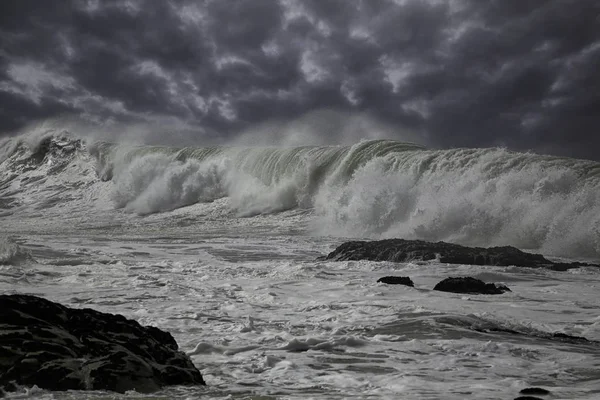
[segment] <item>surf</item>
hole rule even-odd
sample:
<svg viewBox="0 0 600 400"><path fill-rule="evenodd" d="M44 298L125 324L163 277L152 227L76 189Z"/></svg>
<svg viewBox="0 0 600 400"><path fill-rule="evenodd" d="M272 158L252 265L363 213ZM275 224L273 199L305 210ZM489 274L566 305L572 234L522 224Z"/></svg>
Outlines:
<svg viewBox="0 0 600 400"><path fill-rule="evenodd" d="M362 141L353 145L327 146L231 146L183 147L136 145L112 142L83 140L66 131L53 131L32 145L19 137L1 145L3 157L0 167L5 177L2 184L5 196L11 198L27 184L15 185L17 175L21 181L44 180L47 174L71 183L66 187L75 192L99 182L106 182L112 207L128 213L144 215L168 212L199 203L209 203L226 197L230 218L270 214L305 208L313 217L311 228L319 234L348 237L375 238L399 237L432 241L442 240L461 244L483 246L510 245L558 256L600 258L600 162L511 151L499 148L433 150L415 144L383 139ZM78 186L73 179L85 182Z"/></svg>

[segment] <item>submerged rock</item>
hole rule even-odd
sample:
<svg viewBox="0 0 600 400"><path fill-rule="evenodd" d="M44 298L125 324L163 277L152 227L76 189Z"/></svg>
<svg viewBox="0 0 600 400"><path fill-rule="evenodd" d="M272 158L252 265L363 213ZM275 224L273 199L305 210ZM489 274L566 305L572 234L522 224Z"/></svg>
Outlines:
<svg viewBox="0 0 600 400"><path fill-rule="evenodd" d="M511 290L507 286L491 283L486 283L480 280L470 277L451 277L443 280L436 285L433 290L456 293L475 294L501 294Z"/></svg>
<svg viewBox="0 0 600 400"><path fill-rule="evenodd" d="M403 262L437 260L442 263L499 266L517 266L537 268L542 267L561 271L586 266L600 267L596 265L577 262L569 263L555 263L538 254L526 253L514 247L509 246L485 248L475 247L469 247L443 242L433 243L419 240L387 239L376 241L353 241L344 243L326 256L320 259L338 261L361 260Z"/></svg>
<svg viewBox="0 0 600 400"><path fill-rule="evenodd" d="M380 278L377 281L378 283L382 283L396 285L404 285L412 287L414 287L414 284L410 277L390 276L387 276Z"/></svg>
<svg viewBox="0 0 600 400"><path fill-rule="evenodd" d="M108 314L89 309L72 309L39 297L24 295L0 295L0 386L7 390L15 390L16 385L36 386L50 390L108 390L123 393L129 390L148 393L169 385L205 385L203 378L188 356L178 350L178 345L170 334L154 327L144 326L121 315Z"/></svg>

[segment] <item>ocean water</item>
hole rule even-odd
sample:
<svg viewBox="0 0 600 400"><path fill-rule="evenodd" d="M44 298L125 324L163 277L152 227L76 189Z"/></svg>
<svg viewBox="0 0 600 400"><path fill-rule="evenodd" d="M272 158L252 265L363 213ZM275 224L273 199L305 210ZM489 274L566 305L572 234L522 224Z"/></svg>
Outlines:
<svg viewBox="0 0 600 400"><path fill-rule="evenodd" d="M600 163L494 149L429 150L420 146L386 140L361 141L351 146L259 147L178 147L139 146L83 140L73 132L52 130L6 139L0 143L0 292L36 294L72 307L87 307L122 315L170 332L203 373L207 387L171 387L154 394L91 392L52 392L26 387L8 397L56 399L174 399L513 399L524 387L541 386L551 391L551 399L600 399L600 344L593 342L570 343L548 337L555 331L600 341L600 269L580 268L562 272L528 268L449 265L433 261L408 263L316 261L347 239L402 237L482 246L511 245L558 259L600 261ZM435 284L448 276L470 276L507 285L513 292L495 296L464 295L431 291ZM411 276L415 288L375 283L385 275Z"/></svg>

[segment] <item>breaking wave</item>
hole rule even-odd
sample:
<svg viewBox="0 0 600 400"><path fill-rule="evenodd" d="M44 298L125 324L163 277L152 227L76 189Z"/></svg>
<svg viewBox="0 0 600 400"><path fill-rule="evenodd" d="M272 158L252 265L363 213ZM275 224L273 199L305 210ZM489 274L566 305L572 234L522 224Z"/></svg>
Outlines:
<svg viewBox="0 0 600 400"><path fill-rule="evenodd" d="M370 140L347 146L253 147L188 147L132 146L102 142L95 143L86 148L93 157L99 179L112 182L112 200L115 207L142 215L167 211L201 202L210 202L227 196L229 206L236 216L249 216L298 208L309 209L315 216L315 228L324 234L351 237L396 237L441 240L470 245L512 245L526 249L536 249L553 255L600 258L600 162L514 152L502 148L430 150L417 145L388 140ZM46 154L40 155L38 145L36 159L40 166L49 151L55 159L59 148L65 158L84 146L65 143L64 138L50 140L46 145L42 147ZM21 151L13 144L4 144L0 167L7 168L13 153Z"/></svg>
<svg viewBox="0 0 600 400"><path fill-rule="evenodd" d="M419 149L416 145L381 140L361 143L355 146L347 147L239 148L216 147L208 148L195 148L147 147L125 148L104 143L96 144L92 151L100 160L99 175L115 183L115 205L142 214L169 210L201 201L210 201L227 196L233 209L242 216L281 211L298 207L310 208L314 206L313 200L324 185L347 182L351 177L354 171L374 159L388 154Z"/></svg>

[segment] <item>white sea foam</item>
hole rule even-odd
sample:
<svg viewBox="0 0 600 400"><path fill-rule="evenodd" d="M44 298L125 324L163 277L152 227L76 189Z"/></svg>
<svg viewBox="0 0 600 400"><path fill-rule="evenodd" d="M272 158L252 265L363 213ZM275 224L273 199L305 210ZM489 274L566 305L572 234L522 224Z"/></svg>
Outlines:
<svg viewBox="0 0 600 400"><path fill-rule="evenodd" d="M287 210L298 206L302 192L299 182L293 178L285 178L271 186L265 184L259 179L243 171L232 168L228 159L201 161L191 159L180 161L171 156L163 154L149 154L136 158L113 171L113 181L115 185L113 196L116 207L141 214L146 214L171 210L200 202L210 202L225 196L229 197L232 210L242 217Z"/></svg>
<svg viewBox="0 0 600 400"><path fill-rule="evenodd" d="M559 331L600 340L597 311L599 303L596 288L600 280L598 270L587 275L497 267L446 265L432 262L419 265L361 262L315 262L311 256L297 262L272 260L248 261L269 247L280 255L291 248L312 249L324 240L331 246L336 240L295 236L251 236L260 225L257 218L252 226L234 225L228 232L234 236L202 237L201 248L216 252L232 249L240 256L233 263L199 250L198 236L180 237L180 229L163 230L161 239L152 239L152 231L138 230L143 237L105 240L107 231L87 231L88 237L46 237L38 251L44 259L23 280L23 271L0 271L0 291L35 293L73 307L89 307L106 312L117 313L169 331L202 372L208 387L167 387L158 395L171 398L269 397L343 399L351 395L358 398L425 398L464 399L466 394L474 398L515 398L523 387L540 386L549 389L556 398L594 399L600 389L595 373L598 350L596 343L570 343L549 339L549 334ZM474 275L478 273L511 277L511 293L497 296L469 296L428 290L447 275ZM156 394L108 394L104 392L37 392L30 397L51 397L60 399L126 397L152 398ZM377 284L377 278L389 274L411 275L416 288ZM78 254L87 253L86 263L57 266L65 254L74 252L75 242Z"/></svg>
<svg viewBox="0 0 600 400"><path fill-rule="evenodd" d="M4 237L0 237L0 265L16 265L20 264L24 262L33 260L30 252L20 246L13 240L9 238Z"/></svg>
<svg viewBox="0 0 600 400"><path fill-rule="evenodd" d="M199 202L208 202L224 196L221 180L223 166L216 164L204 164L194 160L188 160L184 162L173 160L169 156L161 154L149 154L135 159L130 163L124 165L122 170L115 171L113 180L115 185L113 197L116 207L143 214L170 210Z"/></svg>

